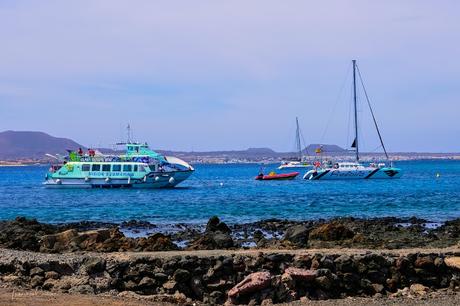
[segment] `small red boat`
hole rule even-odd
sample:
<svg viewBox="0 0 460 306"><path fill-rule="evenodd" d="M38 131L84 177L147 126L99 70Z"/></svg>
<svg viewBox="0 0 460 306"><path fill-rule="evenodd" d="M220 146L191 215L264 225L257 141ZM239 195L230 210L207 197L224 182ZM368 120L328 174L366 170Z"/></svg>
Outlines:
<svg viewBox="0 0 460 306"><path fill-rule="evenodd" d="M290 180L294 179L298 174L299 176L299 172L294 172L288 173L276 174L275 172L271 172L267 175L263 175L265 174L261 173L254 179L259 180Z"/></svg>

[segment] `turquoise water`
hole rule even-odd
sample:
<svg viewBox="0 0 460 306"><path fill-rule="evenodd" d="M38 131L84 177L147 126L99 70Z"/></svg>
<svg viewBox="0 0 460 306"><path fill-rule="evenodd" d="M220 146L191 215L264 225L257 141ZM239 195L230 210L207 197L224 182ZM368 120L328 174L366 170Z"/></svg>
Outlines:
<svg viewBox="0 0 460 306"><path fill-rule="evenodd" d="M224 165L196 165L196 171L193 176L182 184L180 188L155 190L115 189L77 189L71 190L45 189L41 184L48 167L0 167L0 219L11 219L19 215L36 218L45 222L68 222L85 220L119 222L132 219L145 220L158 224L183 223L204 223L211 215L217 215L227 222L247 222L270 218L305 219L329 218L339 216L372 217L392 216L405 217L415 216L425 218L431 221L440 221L460 217L460 161L412 161L400 162L396 165L404 169L404 177L396 180L324 181L303 181L300 175L295 181L255 181L254 176L258 173L259 165L254 164ZM436 173L441 173L440 177L436 179Z"/></svg>

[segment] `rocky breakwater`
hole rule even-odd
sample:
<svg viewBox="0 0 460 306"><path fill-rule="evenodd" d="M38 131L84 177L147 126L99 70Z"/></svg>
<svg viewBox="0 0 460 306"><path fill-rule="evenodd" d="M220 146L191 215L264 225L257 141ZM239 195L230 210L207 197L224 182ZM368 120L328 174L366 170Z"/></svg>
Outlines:
<svg viewBox="0 0 460 306"><path fill-rule="evenodd" d="M303 250L278 252L234 251L201 251L126 253L47 254L3 249L0 253L0 279L2 285L62 292L90 294L108 294L135 297L152 300L188 304L194 303L261 304L358 296L394 297L404 295L423 296L441 288L452 291L460 291L460 250L431 253L411 253L351 251L334 250L310 252Z"/></svg>

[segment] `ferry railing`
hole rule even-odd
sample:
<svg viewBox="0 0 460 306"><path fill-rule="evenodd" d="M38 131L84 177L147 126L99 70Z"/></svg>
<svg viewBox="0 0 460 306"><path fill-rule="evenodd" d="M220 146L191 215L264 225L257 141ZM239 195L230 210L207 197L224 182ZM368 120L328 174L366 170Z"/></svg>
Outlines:
<svg viewBox="0 0 460 306"><path fill-rule="evenodd" d="M71 156L69 157L69 161L78 162L115 162L119 163L130 162L140 162L148 164L158 162L158 160L148 157L122 157L115 155L102 155L104 156L98 155L92 156L86 155L80 156L82 155L79 155L75 156Z"/></svg>

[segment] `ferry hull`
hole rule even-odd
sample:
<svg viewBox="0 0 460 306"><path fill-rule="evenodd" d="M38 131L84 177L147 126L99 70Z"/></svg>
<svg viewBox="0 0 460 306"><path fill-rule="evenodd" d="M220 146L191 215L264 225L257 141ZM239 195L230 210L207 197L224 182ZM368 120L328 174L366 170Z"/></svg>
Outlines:
<svg viewBox="0 0 460 306"><path fill-rule="evenodd" d="M143 179L114 178L109 180L105 178L92 178L88 179L82 178L48 178L44 183L45 187L50 188L140 188L145 189L168 188L173 188L188 178L195 170L186 170L187 171L162 172L150 173Z"/></svg>
<svg viewBox="0 0 460 306"><path fill-rule="evenodd" d="M306 173L303 178L309 180L345 180L368 179L392 179L399 178L403 175L401 169L392 167L384 167L382 168L375 168L353 169L341 170L343 169L317 169L311 170Z"/></svg>

